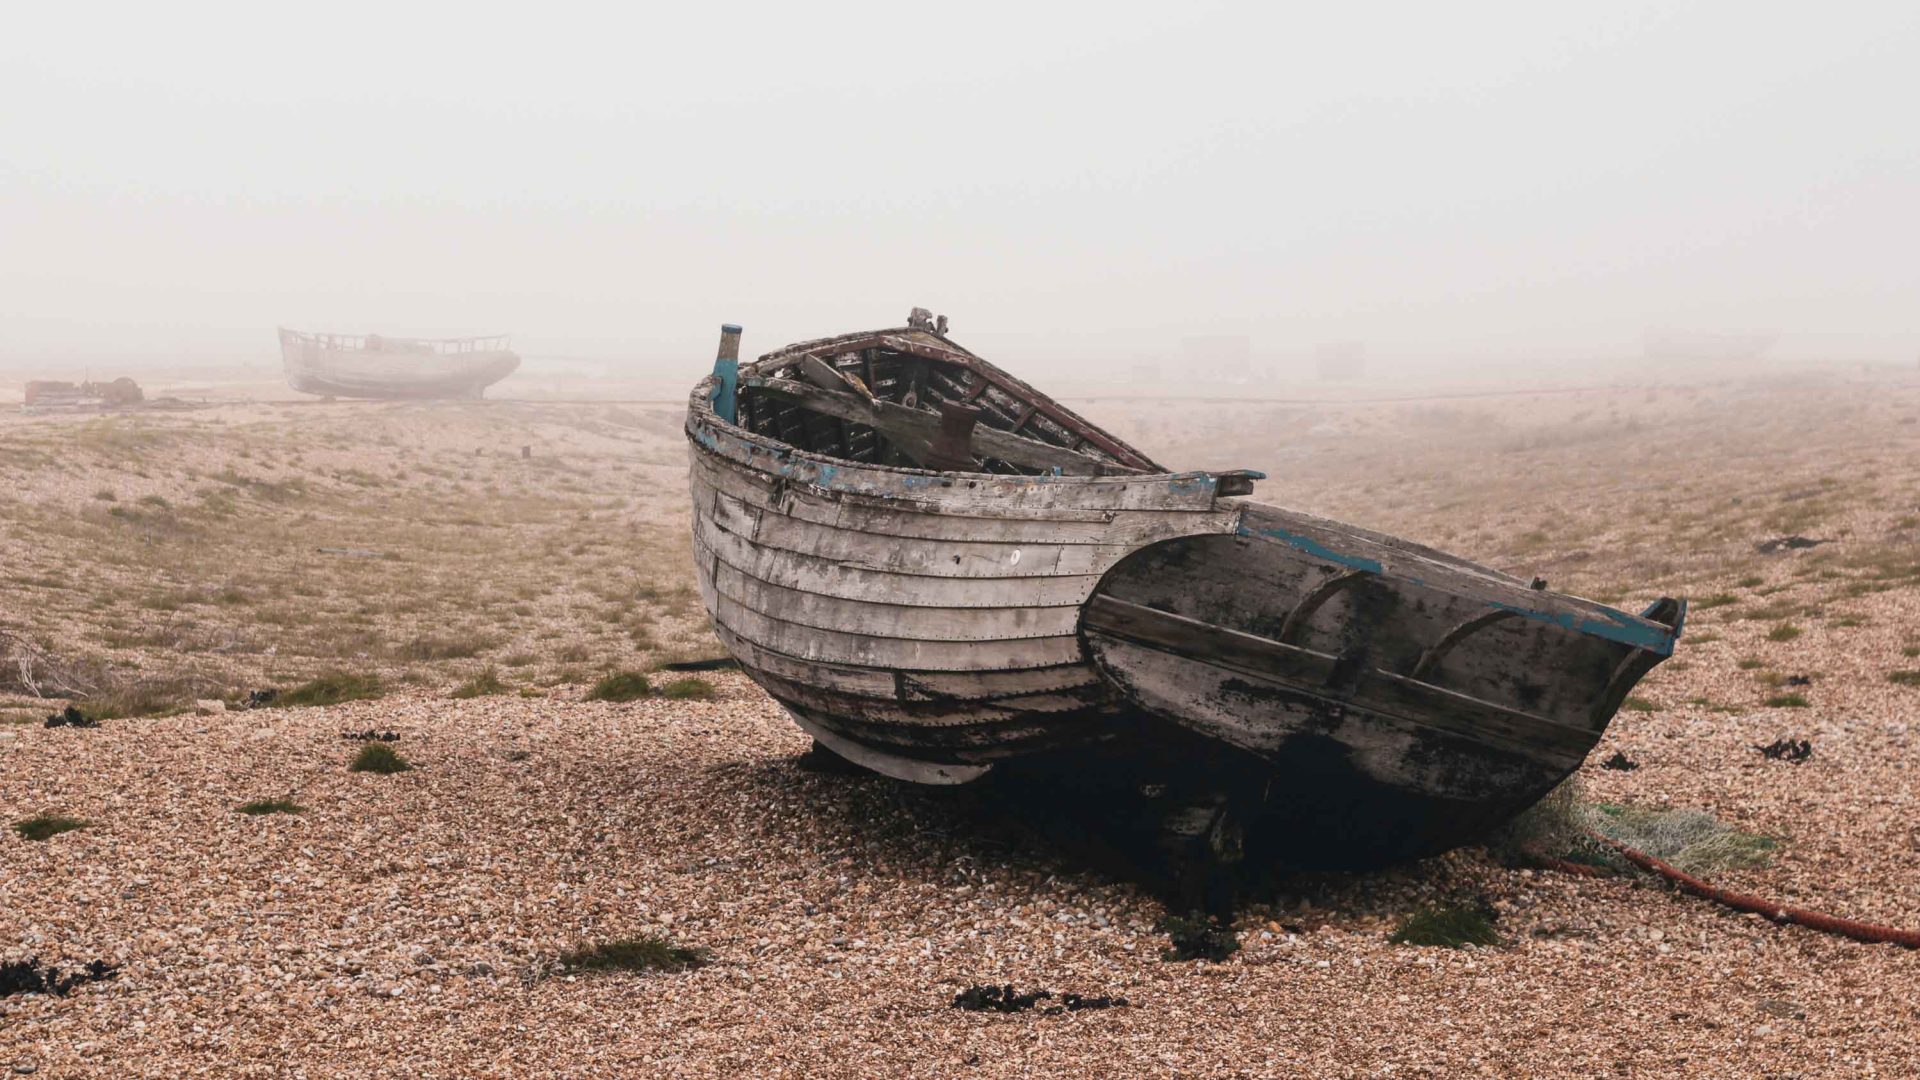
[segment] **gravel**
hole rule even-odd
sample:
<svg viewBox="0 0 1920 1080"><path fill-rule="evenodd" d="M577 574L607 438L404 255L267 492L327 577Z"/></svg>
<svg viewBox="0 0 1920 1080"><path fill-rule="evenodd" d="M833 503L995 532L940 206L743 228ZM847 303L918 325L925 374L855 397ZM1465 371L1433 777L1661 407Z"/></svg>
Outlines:
<svg viewBox="0 0 1920 1080"><path fill-rule="evenodd" d="M0 997L0 1070L52 1076L1276 1076L1913 1076L1920 954L1832 938L1724 911L1639 877L1592 879L1500 866L1475 849L1367 876L1299 876L1238 917L1242 948L1223 962L1164 962L1161 905L963 792L926 792L798 767L809 742L741 675L714 674L715 700L582 703L584 685L452 702L423 689L348 705L120 720L95 729L0 728L0 814L6 824L45 811L87 819L89 827L31 844L0 828L0 960L119 964L115 978L52 995ZM1695 612L1680 654L1638 690L1653 708L1621 713L1581 774L1590 799L1697 810L1780 840L1770 864L1719 873L1719 883L1840 915L1910 926L1920 922L1915 725L1920 689L1887 681L1920 639L1920 589L1910 577L1860 596L1839 591L1865 574L1847 560L1914 543L1920 399L1913 386L1845 386L1833 381L1519 402L1349 411L1289 443L1285 485L1262 496L1390 529L1591 595L1604 589L1738 595L1738 603ZM650 935L712 952L706 967L670 974L565 972L556 957L588 943ZM1401 918L1426 906L1472 902L1491 908L1504 946L1453 950L1388 944ZM980 985L1128 1000L1127 1008L1001 1014L952 1008L958 994ZM395 776L351 773L341 732L392 731L413 770ZM1284 429L1173 418L1174 430L1251 432L1212 461L1161 451L1184 464L1246 465ZM1814 675L1804 708L1767 707L1764 672ZM1807 605L1797 641L1768 641L1774 620L1744 614L1783 601ZM1839 540L1812 550L1759 556L1754 541L1795 531ZM1768 761L1752 748L1790 737L1814 744L1804 764ZM244 816L240 803L290 797L305 813ZM1516 417L1554 409L1557 431L1537 436ZM1638 769L1600 768L1618 750Z"/></svg>
<svg viewBox="0 0 1920 1080"><path fill-rule="evenodd" d="M1366 877L1312 876L1240 917L1244 949L1223 964L1162 962L1158 903L955 799L796 767L807 741L741 676L718 676L715 702L393 698L336 707L128 721L98 730L24 729L6 751L0 803L11 816L48 808L87 815L93 827L36 845L8 838L0 881L0 941L54 963L117 962L120 977L57 997L0 999L0 1058L61 1076L605 1075L610 1069L648 1075L1507 1075L1795 1071L1827 1075L1900 1075L1909 1069L1916 957L1730 915L1639 880L1588 880L1496 866L1474 851ZM1739 885L1865 917L1910 918L1920 881L1908 844L1886 851L1887 819L1913 798L1907 769L1888 768L1875 787L1847 783L1848 761L1885 760L1888 724L1821 733L1832 750L1799 767L1763 762L1743 731L1690 739L1687 717L1624 716L1615 739L1646 762L1636 773L1588 772L1614 798L1713 801L1798 841L1773 868L1740 872ZM1392 925L1420 904L1471 894L1492 902L1509 947L1457 951L1388 945ZM554 958L581 943L649 933L714 951L711 966L683 974L568 974ZM983 983L1128 999L1127 1009L980 1015L949 1007L961 990ZM392 729L417 769L394 777L349 773L339 730ZM291 790L307 813L241 816L238 803ZM1717 787L1745 777L1739 802Z"/></svg>

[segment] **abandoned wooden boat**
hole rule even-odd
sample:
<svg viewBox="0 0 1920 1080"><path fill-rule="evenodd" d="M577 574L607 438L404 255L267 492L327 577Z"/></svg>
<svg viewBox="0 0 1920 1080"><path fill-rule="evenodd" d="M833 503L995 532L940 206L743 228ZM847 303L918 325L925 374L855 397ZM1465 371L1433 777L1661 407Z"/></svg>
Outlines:
<svg viewBox="0 0 1920 1080"><path fill-rule="evenodd" d="M970 782L997 768L1044 767L1063 777L1100 773L1169 802L1168 818L1226 855L1231 832L1259 819L1292 835L1286 855L1300 863L1359 865L1430 853L1470 840L1534 802L1581 763L1635 683L1675 648L1685 603L1664 598L1636 616L1544 588L1401 539L1248 500L1257 472L1174 472L947 338L916 310L915 325L803 342L739 365L739 328L724 327L716 371L693 390L688 413L697 576L717 633L742 666L827 750L887 776L936 785Z"/></svg>
<svg viewBox="0 0 1920 1080"><path fill-rule="evenodd" d="M508 348L507 336L442 339L398 338L379 335L343 335L308 333L280 328L279 333L287 379L294 390L327 396L384 399L480 398L486 388L509 375L519 367L520 358Z"/></svg>

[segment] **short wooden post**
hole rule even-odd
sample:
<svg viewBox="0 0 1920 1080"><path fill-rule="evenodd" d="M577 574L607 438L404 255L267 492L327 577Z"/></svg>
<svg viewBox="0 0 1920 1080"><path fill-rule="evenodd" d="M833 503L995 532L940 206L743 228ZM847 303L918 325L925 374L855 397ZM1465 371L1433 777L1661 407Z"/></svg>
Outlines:
<svg viewBox="0 0 1920 1080"><path fill-rule="evenodd" d="M716 383L712 398L714 410L717 416L728 423L736 423L736 417L740 336L743 328L733 324L723 324L717 358L713 370Z"/></svg>
<svg viewBox="0 0 1920 1080"><path fill-rule="evenodd" d="M973 430L983 414L980 409L956 402L947 401L940 404L940 426L935 436L927 463L930 468L945 471L971 471L975 464L971 446Z"/></svg>

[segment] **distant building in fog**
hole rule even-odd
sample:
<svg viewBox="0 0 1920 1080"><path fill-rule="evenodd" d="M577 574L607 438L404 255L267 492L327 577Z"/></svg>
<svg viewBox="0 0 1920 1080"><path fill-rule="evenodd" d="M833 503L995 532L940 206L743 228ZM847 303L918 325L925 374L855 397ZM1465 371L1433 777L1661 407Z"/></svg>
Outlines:
<svg viewBox="0 0 1920 1080"><path fill-rule="evenodd" d="M1316 374L1321 381L1357 381L1365 378L1366 348L1362 342L1339 342L1320 345L1316 351Z"/></svg>
<svg viewBox="0 0 1920 1080"><path fill-rule="evenodd" d="M1247 335L1225 334L1188 335L1182 339L1182 358L1187 369L1184 373L1187 377L1211 381L1247 381L1255 376L1250 369L1251 353L1251 340Z"/></svg>
<svg viewBox="0 0 1920 1080"><path fill-rule="evenodd" d="M1667 329L1650 329L1643 334L1643 350L1647 359L1669 361L1738 361L1758 359L1778 341L1779 335L1771 332L1696 332Z"/></svg>

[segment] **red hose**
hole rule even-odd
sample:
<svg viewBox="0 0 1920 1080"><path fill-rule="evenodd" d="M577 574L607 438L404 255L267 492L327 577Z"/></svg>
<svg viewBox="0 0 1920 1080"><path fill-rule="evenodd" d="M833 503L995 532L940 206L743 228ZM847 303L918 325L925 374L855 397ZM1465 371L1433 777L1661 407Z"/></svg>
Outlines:
<svg viewBox="0 0 1920 1080"><path fill-rule="evenodd" d="M1589 837L1612 848L1632 863L1672 881L1685 891L1742 912L1759 914L1777 923L1798 925L1868 943L1891 943L1910 948L1920 948L1920 932L1852 920L1769 902L1762 898L1719 888L1620 842L1589 831Z"/></svg>

